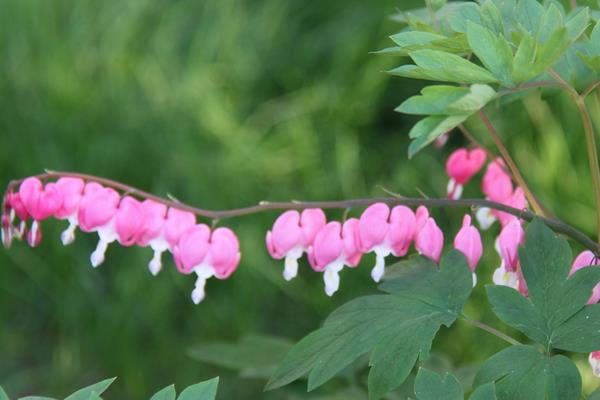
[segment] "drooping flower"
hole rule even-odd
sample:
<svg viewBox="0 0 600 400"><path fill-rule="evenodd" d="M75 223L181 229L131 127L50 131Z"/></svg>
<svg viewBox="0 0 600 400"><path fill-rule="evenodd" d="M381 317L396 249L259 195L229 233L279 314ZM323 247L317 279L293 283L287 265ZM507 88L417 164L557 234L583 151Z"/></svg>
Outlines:
<svg viewBox="0 0 600 400"><path fill-rule="evenodd" d="M62 196L62 205L54 214L57 219L67 220L69 224L66 230L61 233L61 240L64 246L70 244L74 241L76 228L78 227L78 210L85 186L85 182L81 179L72 177L62 177L56 182L56 186Z"/></svg>
<svg viewBox="0 0 600 400"><path fill-rule="evenodd" d="M475 273L476 267L482 255L483 249L480 233L471 223L471 218L468 214L464 216L462 227L457 234L454 240L454 247L465 255L473 275L473 285L475 285L477 281L477 277Z"/></svg>
<svg viewBox="0 0 600 400"><path fill-rule="evenodd" d="M482 180L482 191L485 195L487 199L495 202L504 203L513 193L513 185L510 175L506 172L504 162L501 158L495 158L488 166ZM489 228L497 219L495 212L487 207L480 207L476 213L476 217L481 228L485 230Z"/></svg>
<svg viewBox="0 0 600 400"><path fill-rule="evenodd" d="M406 255L411 244L414 241L417 229L417 221L414 212L409 208L402 205L398 205L391 209L389 224L389 231L388 235L392 250L392 254L397 257L402 257Z"/></svg>
<svg viewBox="0 0 600 400"><path fill-rule="evenodd" d="M518 247L523 244L524 238L524 232L520 220L514 219L503 228L498 239L498 246L502 261L500 267L495 270L493 276L493 282L498 285L502 285L524 290L524 281L520 272L518 256Z"/></svg>
<svg viewBox="0 0 600 400"><path fill-rule="evenodd" d="M188 274L194 272L197 276L195 287L192 293L192 299L195 304L199 304L205 297L205 281L214 275L219 279L226 279L233 273L239 264L240 259L239 242L235 234L229 228L219 228L211 233L209 227L204 224L199 224L188 229L180 238L179 243L175 246L173 255L177 266L181 273Z"/></svg>
<svg viewBox="0 0 600 400"><path fill-rule="evenodd" d="M115 228L117 235L117 239L120 245L128 247L134 245L143 227L143 215L142 203L133 197L127 196L121 199L115 218Z"/></svg>
<svg viewBox="0 0 600 400"><path fill-rule="evenodd" d="M588 360L590 365L592 368L593 373L595 376L600 378L600 351L596 351L589 354Z"/></svg>
<svg viewBox="0 0 600 400"><path fill-rule="evenodd" d="M34 247L38 245L41 240L41 230L39 223L51 216L62 206L62 196L55 183L48 183L44 186L38 178L31 177L24 180L21 184L19 190L19 198L25 208L33 221L30 229L27 233L27 241L30 246Z"/></svg>
<svg viewBox="0 0 600 400"><path fill-rule="evenodd" d="M454 151L449 157L446 164L446 171L450 178L447 189L448 197L452 199L458 199L462 196L463 187L473 176L479 172L486 160L486 151L480 148L469 150L465 148L461 148Z"/></svg>
<svg viewBox="0 0 600 400"><path fill-rule="evenodd" d="M119 204L120 198L119 193L112 189L104 187L96 182L91 182L86 184L83 195L81 199L78 211L78 220L80 229L85 232L97 232L99 237L99 241L97 246L90 258L91 263L94 268L98 266L105 260L105 253L109 244L113 242L117 239L117 233L115 227L115 219Z"/></svg>
<svg viewBox="0 0 600 400"><path fill-rule="evenodd" d="M523 190L521 187L517 187L511 195L506 199L500 202L503 204L511 207L516 209L523 210L527 207L527 201ZM502 227L507 225L518 217L512 214L496 210L491 211L498 219Z"/></svg>
<svg viewBox="0 0 600 400"><path fill-rule="evenodd" d="M5 214L8 213L8 220L10 224L10 234L11 240L14 237L20 240L24 237L27 229L27 221L30 217L22 201L18 192L15 193L11 191L7 195L5 201ZM18 227L13 230L12 225L17 217L19 220Z"/></svg>
<svg viewBox="0 0 600 400"><path fill-rule="evenodd" d="M270 255L276 259L285 259L283 275L284 279L288 281L297 276L298 264L298 260L304 252L307 252L317 234L326 223L326 217L324 213L321 209L304 209L301 214L295 210L286 211L277 218L271 230L267 232L266 239L266 246Z"/></svg>
<svg viewBox="0 0 600 400"><path fill-rule="evenodd" d="M164 228L164 236L171 250L177 245L182 235L190 228L196 224L196 217L193 213L175 208L172 207L168 210Z"/></svg>
<svg viewBox="0 0 600 400"><path fill-rule="evenodd" d="M345 266L353 267L357 266L360 261L362 254L358 249L356 242L356 233L359 224L359 220L355 218L350 218L342 225L340 222L334 221L327 224L318 232L308 253L311 266L316 272L324 272L323 278L325 285L325 291L328 296L332 296L338 289L340 280L339 273Z"/></svg>
<svg viewBox="0 0 600 400"><path fill-rule="evenodd" d="M585 250L578 255L575 259L572 265L569 276L573 274L577 271L583 268L592 266L596 266L600 265L600 261L590 250ZM594 288L591 296L589 300L588 299L588 304L597 304L600 300L600 282Z"/></svg>
<svg viewBox="0 0 600 400"><path fill-rule="evenodd" d="M371 273L371 277L375 282L379 282L382 278L384 274L385 264L385 257L392 253L392 249L388 234L389 232L389 220L390 210L386 203L375 203L364 210L360 218L357 232L357 242L359 250L363 253L375 252L376 257L376 261Z"/></svg>
<svg viewBox="0 0 600 400"><path fill-rule="evenodd" d="M157 275L162 268L162 253L169 249L169 243L165 237L165 230L167 207L162 204L149 199L142 202L141 206L142 216L142 225L136 238L137 245L144 247L150 246L153 251L153 256L147 267L153 275Z"/></svg>
<svg viewBox="0 0 600 400"><path fill-rule="evenodd" d="M439 262L444 242L444 238L443 233L433 218L429 216L428 210L424 207L419 207L416 217L418 230L417 231L415 239L415 247L420 254L429 258L436 262Z"/></svg>

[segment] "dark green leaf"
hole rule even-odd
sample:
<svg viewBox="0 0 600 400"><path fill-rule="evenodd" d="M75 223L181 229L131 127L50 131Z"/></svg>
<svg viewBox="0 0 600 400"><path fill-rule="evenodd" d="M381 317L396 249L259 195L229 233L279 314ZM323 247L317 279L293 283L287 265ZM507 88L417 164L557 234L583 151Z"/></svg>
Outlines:
<svg viewBox="0 0 600 400"><path fill-rule="evenodd" d="M89 396L93 393L100 395L114 382L116 378L111 378L105 380L89 386L81 389L68 396L65 400L88 400Z"/></svg>
<svg viewBox="0 0 600 400"><path fill-rule="evenodd" d="M485 362L475 379L475 384L479 385L490 382L495 382L497 400L579 400L581 393L581 378L576 366L567 358L561 355L550 357L542 354L530 346L512 346L498 353Z"/></svg>
<svg viewBox="0 0 600 400"><path fill-rule="evenodd" d="M216 396L219 379L218 377L190 386L182 391L177 400L214 400Z"/></svg>
<svg viewBox="0 0 600 400"><path fill-rule="evenodd" d="M332 378L341 370L362 355L370 352L369 395L371 399L376 399L399 386L407 377L417 359L427 358L433 338L441 325L449 326L455 321L472 289L471 274L463 254L453 250L442 259L441 268L432 270L420 277L414 277L409 284L403 286L390 283L386 289L395 294L365 296L358 298L344 305L331 314L322 328L308 335L293 347L267 384L267 389L273 389L287 384L308 373L308 389L312 390ZM442 290L435 290L430 288L438 287Z"/></svg>
<svg viewBox="0 0 600 400"><path fill-rule="evenodd" d="M438 268L431 259L420 255L412 255L412 256L405 258L398 262L386 267L384 278L386 282L398 278L410 278L412 275L421 273L424 271L434 271ZM383 284L378 287L382 290L393 293Z"/></svg>
<svg viewBox="0 0 600 400"><path fill-rule="evenodd" d="M278 337L263 335L250 335L243 337L238 343L222 342L209 343L196 346L188 350L188 355L197 360L240 371L241 376L256 378L268 378L272 373L277 364L281 361L292 346L292 344L289 340Z"/></svg>
<svg viewBox="0 0 600 400"><path fill-rule="evenodd" d="M420 367L415 382L415 393L417 400L464 400L464 393L460 384L454 375L447 373L442 377L436 373Z"/></svg>
<svg viewBox="0 0 600 400"><path fill-rule="evenodd" d="M27 396L19 398L19 400L57 400L55 399L50 397L40 396ZM87 398L85 399L87 400Z"/></svg>
<svg viewBox="0 0 600 400"><path fill-rule="evenodd" d="M431 116L421 120L414 126L409 133L410 138L415 139L410 143L408 153L410 158L416 154L419 151L431 143L444 133L449 131L465 121L468 117L468 115L455 115L451 116Z"/></svg>
<svg viewBox="0 0 600 400"><path fill-rule="evenodd" d="M600 388L591 393L590 396L589 395L588 400L600 400Z"/></svg>
<svg viewBox="0 0 600 400"><path fill-rule="evenodd" d="M171 385L164 388L158 392L153 395L150 400L175 400L176 398L176 393L175 386Z"/></svg>
<svg viewBox="0 0 600 400"><path fill-rule="evenodd" d="M583 268L568 279L572 257L570 249L565 239L557 236L541 221L535 219L526 230L525 246L519 250L519 258L523 273L529 292L529 299L524 298L514 289L503 287L487 286L488 296L494 311L503 321L520 330L533 340L541 344L548 350L553 348L581 352L590 352L598 349L600 342L600 306L585 306L593 288L600 279L600 268Z"/></svg>
<svg viewBox="0 0 600 400"><path fill-rule="evenodd" d="M471 21L467 23L467 38L471 48L475 54L488 70L492 72L497 79L506 83L511 83L513 64L513 55L509 44L502 34L497 34L482 26Z"/></svg>
<svg viewBox="0 0 600 400"><path fill-rule="evenodd" d="M469 400L497 400L495 388L495 384L492 382L490 382L476 388L473 392L469 398Z"/></svg>

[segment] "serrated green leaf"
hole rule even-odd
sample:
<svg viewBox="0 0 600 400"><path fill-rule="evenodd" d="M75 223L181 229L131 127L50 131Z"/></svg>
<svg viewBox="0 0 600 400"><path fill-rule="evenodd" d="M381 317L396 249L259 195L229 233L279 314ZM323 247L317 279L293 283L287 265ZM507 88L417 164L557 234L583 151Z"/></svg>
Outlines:
<svg viewBox="0 0 600 400"><path fill-rule="evenodd" d="M567 34L571 42L576 41L585 31L590 24L590 20L589 9L586 7L580 10L569 18L566 23Z"/></svg>
<svg viewBox="0 0 600 400"><path fill-rule="evenodd" d="M468 94L459 99L447 106L446 111L450 114L471 114L476 112L483 108L487 103L493 99L496 93L490 86L481 84L475 84L471 86Z"/></svg>
<svg viewBox="0 0 600 400"><path fill-rule="evenodd" d="M426 45L436 40L442 40L447 37L437 34L428 32L418 31L406 31L390 36L390 37L395 44L402 48L406 48L411 46L420 45Z"/></svg>
<svg viewBox="0 0 600 400"><path fill-rule="evenodd" d="M287 339L273 336L252 334L244 337L237 343L225 342L220 342L208 343L195 346L188 350L188 355L193 358L204 362L240 371L240 374L245 377L260 378L268 378L275 368L292 346L292 342Z"/></svg>
<svg viewBox="0 0 600 400"><path fill-rule="evenodd" d="M431 259L420 255L416 254L398 261L398 262L386 267L384 278L385 282L391 281L396 278L403 278L410 279L414 274L418 274L429 270L434 271L438 268ZM378 287L383 291L390 292L383 284Z"/></svg>
<svg viewBox="0 0 600 400"><path fill-rule="evenodd" d="M504 26L502 14L492 0L486 0L481 6L481 17L482 25L491 31L496 35L504 36Z"/></svg>
<svg viewBox="0 0 600 400"><path fill-rule="evenodd" d="M544 14L544 9L542 5L536 0L520 0L515 11L515 16L517 20L523 29L530 33L535 34L540 24L542 17Z"/></svg>
<svg viewBox="0 0 600 400"><path fill-rule="evenodd" d="M69 396L64 400L88 400L89 396L93 393L100 395L114 382L116 378L110 378L97 383L86 387L79 390Z"/></svg>
<svg viewBox="0 0 600 400"><path fill-rule="evenodd" d="M425 275L421 280L415 278L411 286L389 294L360 297L338 308L325 322L322 328L308 335L293 347L267 384L267 389L274 389L287 384L308 373L308 391L318 387L336 375L339 371L364 354L370 352L369 399L376 399L401 385L408 375L417 359L427 357L433 338L441 325L449 326L455 321L472 289L471 273L463 254L452 250L442 260L440 269ZM425 289L429 286L442 287L446 284L442 292ZM416 286L423 289L415 296ZM454 285L446 285L451 281Z"/></svg>
<svg viewBox="0 0 600 400"><path fill-rule="evenodd" d="M177 400L215 400L219 381L218 377L190 386L181 392Z"/></svg>
<svg viewBox="0 0 600 400"><path fill-rule="evenodd" d="M452 30L456 32L463 33L467 33L467 25L468 21L472 21L481 24L481 15L479 6L475 3L470 2L468 3L462 4L454 9L448 16L449 23Z"/></svg>
<svg viewBox="0 0 600 400"><path fill-rule="evenodd" d="M490 382L495 382L496 388L496 395L498 400L579 400L581 393L581 378L576 366L567 358L561 355L551 357L540 353L534 347L521 345L519 346L512 346L496 354L486 361L475 378L475 384L479 385Z"/></svg>
<svg viewBox="0 0 600 400"><path fill-rule="evenodd" d="M598 349L600 342L600 306L590 306L585 304L592 294L592 289L600 279L600 268L583 268L568 278L572 257L570 249L565 239L557 236L541 221L535 219L527 228L524 247L519 249L519 257L520 263L529 294L527 299L511 288L488 286L487 290L489 299L497 316L508 324L520 330L533 340L541 344L548 350L555 348L578 352L590 352Z"/></svg>
<svg viewBox="0 0 600 400"><path fill-rule="evenodd" d="M514 56L513 63L512 79L515 83L519 84L527 81L539 74L539 72L534 68L537 54L537 46L534 37L529 33L525 33L522 37Z"/></svg>
<svg viewBox="0 0 600 400"><path fill-rule="evenodd" d="M597 73L600 73L600 55L591 57L581 52L577 52L577 54L586 64L588 66L594 71Z"/></svg>
<svg viewBox="0 0 600 400"><path fill-rule="evenodd" d="M409 137L413 139L409 146L408 152L409 158L413 157L416 153L431 143L440 136L454 128L463 122L468 118L468 115L454 115L450 116L430 116L421 120L415 124L409 133Z"/></svg>
<svg viewBox="0 0 600 400"><path fill-rule="evenodd" d="M403 65L387 72L392 75L414 79L433 80L438 80L438 75L433 71L427 70L414 65Z"/></svg>
<svg viewBox="0 0 600 400"><path fill-rule="evenodd" d="M476 388L473 392L469 398L469 400L497 400L495 388L495 384L492 382L490 382Z"/></svg>
<svg viewBox="0 0 600 400"><path fill-rule="evenodd" d="M538 47L538 53L535 68L536 66L537 71L542 72L555 64L560 59L571 43L569 39L568 33L565 27L561 27L553 32L547 41Z"/></svg>
<svg viewBox="0 0 600 400"><path fill-rule="evenodd" d="M7 394L4 389L0 386L0 400L9 400L9 398Z"/></svg>
<svg viewBox="0 0 600 400"><path fill-rule="evenodd" d="M417 66L427 71L435 80L460 83L492 83L498 81L489 71L457 55L435 50L417 50L409 54Z"/></svg>
<svg viewBox="0 0 600 400"><path fill-rule="evenodd" d="M454 86L438 85L426 86L421 92L421 95L411 97L394 110L396 111L409 114L426 115L446 115L448 106L452 104L469 93L471 91L467 88Z"/></svg>
<svg viewBox="0 0 600 400"><path fill-rule="evenodd" d="M543 44L547 42L555 32L559 29L565 29L565 36L566 34L566 29L564 26L564 22L563 17L560 11L554 4L550 3L548 7L542 17L537 32L537 40Z"/></svg>
<svg viewBox="0 0 600 400"><path fill-rule="evenodd" d="M460 384L454 375L447 373L442 377L436 373L420 367L415 382L415 394L417 400L464 400L464 393Z"/></svg>
<svg viewBox="0 0 600 400"><path fill-rule="evenodd" d="M153 395L150 400L175 400L176 398L176 392L175 387L173 384L162 389Z"/></svg>
<svg viewBox="0 0 600 400"><path fill-rule="evenodd" d="M499 35L484 27L469 20L467 27L467 38L470 46L474 53L489 71L499 80L506 83L510 83L512 79L513 61L513 54L510 46L503 35Z"/></svg>

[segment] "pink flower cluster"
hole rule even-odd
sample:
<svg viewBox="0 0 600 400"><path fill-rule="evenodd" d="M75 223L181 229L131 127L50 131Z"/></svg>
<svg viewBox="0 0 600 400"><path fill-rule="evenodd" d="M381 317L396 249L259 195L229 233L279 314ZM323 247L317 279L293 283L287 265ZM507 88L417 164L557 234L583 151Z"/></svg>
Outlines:
<svg viewBox="0 0 600 400"><path fill-rule="evenodd" d="M168 250L173 254L175 263L179 271L184 274L196 273L197 279L192 298L197 305L204 297L204 287L207 279L213 276L224 280L234 272L240 261L239 243L235 234L229 228L218 228L213 231L206 225L197 223L194 214L150 200L140 201L130 196L121 196L117 191L94 182L86 182L80 178L64 177L44 185L38 178L27 178L21 183L18 192L8 192L3 201L2 226L2 243L9 248L13 239L25 239L30 246L38 246L42 237L41 222L51 217L68 221L69 225L61 235L62 244L67 245L74 241L77 227L84 232L96 232L100 240L90 258L92 266L96 267L103 263L108 245L116 241L123 246L151 247L153 256L149 263L150 272L155 276L162 268L162 253Z"/></svg>
<svg viewBox="0 0 600 400"><path fill-rule="evenodd" d="M376 260L370 276L378 283L383 277L385 269L385 258L390 255L397 257L404 257L412 244L419 253L437 262L439 261L444 243L444 235L425 207L421 206L414 212L406 206L399 205L390 209L388 205L383 203L375 203L364 210L359 219L351 218L342 223L337 221L327 222L324 212L319 209L306 209L301 212L290 210L279 216L266 237L266 246L271 256L276 259L285 259L283 275L287 281L297 276L298 260L305 252L312 270L323 273L326 294L331 296L338 290L340 281L339 274L345 266L353 268L357 266L364 254L374 253ZM461 229L455 237L454 246L465 254L475 277L475 268L482 254L482 244L478 230L472 226L470 216L466 215Z"/></svg>

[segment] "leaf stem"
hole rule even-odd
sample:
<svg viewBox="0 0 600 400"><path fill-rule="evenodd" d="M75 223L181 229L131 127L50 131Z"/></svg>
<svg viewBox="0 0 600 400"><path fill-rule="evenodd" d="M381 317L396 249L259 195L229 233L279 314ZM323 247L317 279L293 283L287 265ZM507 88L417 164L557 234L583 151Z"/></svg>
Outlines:
<svg viewBox="0 0 600 400"><path fill-rule="evenodd" d="M548 72L572 97L581 117L585 136L590 173L591 173L596 207L597 231L597 239L600 243L600 166L598 160L597 148L595 139L595 135L591 117L587 109L584 96L579 94L574 88L565 81L562 78L556 71L550 69Z"/></svg>
<svg viewBox="0 0 600 400"><path fill-rule="evenodd" d="M483 110L479 110L479 117L483 122L491 136L502 157L505 161L513 177L517 183L523 190L527 199L532 206L535 212L539 215L544 216L544 212L536 197L532 193L522 175L516 164L510 155L506 147L502 141L498 133Z"/></svg>
<svg viewBox="0 0 600 400"><path fill-rule="evenodd" d="M305 201L275 202L263 201L256 205L241 208L224 210L209 210L195 207L173 200L160 197L122 183L110 179L87 174L69 172L47 171L34 177L41 179L53 179L67 176L80 178L86 181L93 181L140 198L153 200L171 207L194 213L198 216L213 219L224 219L238 217L267 211L295 209L299 210L309 208L342 209L361 207L365 207L378 202L382 202L391 205L417 206L422 205L430 207L466 207L475 208L486 207L510 214L527 221L531 221L535 218L539 218L548 226L556 232L561 233L577 241L600 257L600 245L572 226L556 218L543 217L528 210L517 209L503 204L483 199L461 199L455 200L444 198L409 198L390 192L390 197L366 198L332 201ZM7 193L15 189L23 180L12 180L7 187Z"/></svg>
<svg viewBox="0 0 600 400"><path fill-rule="evenodd" d="M469 318L465 315L461 315L461 319L469 324L487 332L492 334L505 341L513 345L520 345L523 344L510 336L480 321Z"/></svg>

